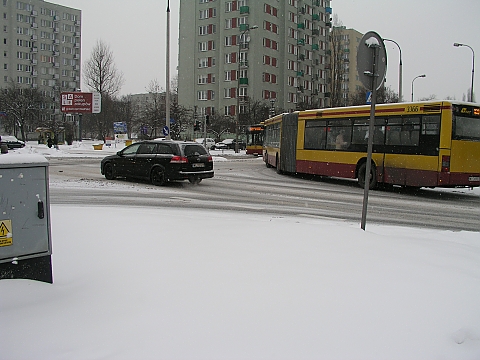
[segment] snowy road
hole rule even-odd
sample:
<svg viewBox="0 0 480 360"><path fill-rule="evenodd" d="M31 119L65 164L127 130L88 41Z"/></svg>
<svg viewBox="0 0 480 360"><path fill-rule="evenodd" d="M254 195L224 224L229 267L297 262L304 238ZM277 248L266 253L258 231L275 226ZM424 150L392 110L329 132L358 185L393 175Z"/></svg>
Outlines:
<svg viewBox="0 0 480 360"><path fill-rule="evenodd" d="M147 182L133 182L121 180L108 181L100 174L99 167L100 159L50 158L51 201L54 204L75 204L168 207L231 210L278 215L293 215L340 219L360 222L363 197L363 190L358 187L356 182L334 179L303 178L292 176L278 175L273 169L267 169L260 158L229 158L225 161L215 161L215 178L203 181L199 186L193 186L187 182L169 184L164 187L155 187ZM398 188L387 190L378 190L370 192L367 222L407 226L456 230L480 231L480 196L477 190L462 189L456 190L423 189L417 192L411 192Z"/></svg>

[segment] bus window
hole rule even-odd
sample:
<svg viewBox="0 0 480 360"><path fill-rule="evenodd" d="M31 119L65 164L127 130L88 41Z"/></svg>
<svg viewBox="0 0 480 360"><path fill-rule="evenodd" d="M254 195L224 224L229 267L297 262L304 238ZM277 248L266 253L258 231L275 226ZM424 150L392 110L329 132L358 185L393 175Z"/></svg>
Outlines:
<svg viewBox="0 0 480 360"><path fill-rule="evenodd" d="M422 120L422 135L439 135L440 133L440 116L436 115L432 115L434 116L424 116Z"/></svg>
<svg viewBox="0 0 480 360"><path fill-rule="evenodd" d="M352 144L367 144L368 140L369 119L355 119L354 122L353 129Z"/></svg>
<svg viewBox="0 0 480 360"><path fill-rule="evenodd" d="M453 139L458 140L462 139L467 140L471 140L480 141L480 120L477 118L465 117L456 115L454 118L454 130Z"/></svg>
<svg viewBox="0 0 480 360"><path fill-rule="evenodd" d="M304 146L305 149L310 149L314 150L325 149L326 139L326 121L307 121L305 125Z"/></svg>

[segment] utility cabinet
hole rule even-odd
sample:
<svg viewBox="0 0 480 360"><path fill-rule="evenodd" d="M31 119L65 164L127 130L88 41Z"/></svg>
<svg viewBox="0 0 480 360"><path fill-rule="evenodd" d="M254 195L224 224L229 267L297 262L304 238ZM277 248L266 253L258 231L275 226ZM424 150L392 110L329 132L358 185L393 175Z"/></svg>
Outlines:
<svg viewBox="0 0 480 360"><path fill-rule="evenodd" d="M36 280L53 283L51 260L52 249L51 244L48 161L41 155L5 154L0 156L0 279L15 279L19 278Z"/></svg>

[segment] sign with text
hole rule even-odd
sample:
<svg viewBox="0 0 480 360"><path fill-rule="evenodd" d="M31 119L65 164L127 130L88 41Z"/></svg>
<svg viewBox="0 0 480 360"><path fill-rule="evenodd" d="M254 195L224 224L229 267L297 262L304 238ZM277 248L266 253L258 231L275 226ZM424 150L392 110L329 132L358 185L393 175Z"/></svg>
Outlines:
<svg viewBox="0 0 480 360"><path fill-rule="evenodd" d="M101 97L100 93L70 92L61 92L61 112L66 113L101 113Z"/></svg>

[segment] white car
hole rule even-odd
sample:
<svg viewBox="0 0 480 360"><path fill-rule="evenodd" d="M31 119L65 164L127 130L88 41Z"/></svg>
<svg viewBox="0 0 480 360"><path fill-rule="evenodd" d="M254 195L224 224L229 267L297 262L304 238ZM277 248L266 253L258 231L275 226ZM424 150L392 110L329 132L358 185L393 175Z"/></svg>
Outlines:
<svg viewBox="0 0 480 360"><path fill-rule="evenodd" d="M210 150L215 148L215 143L214 139L210 138L205 138L205 142L204 143L204 138L199 138L195 139L195 142L202 144L208 149Z"/></svg>

